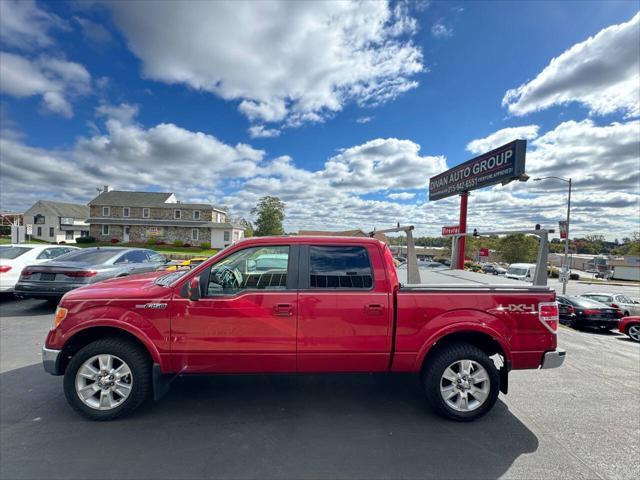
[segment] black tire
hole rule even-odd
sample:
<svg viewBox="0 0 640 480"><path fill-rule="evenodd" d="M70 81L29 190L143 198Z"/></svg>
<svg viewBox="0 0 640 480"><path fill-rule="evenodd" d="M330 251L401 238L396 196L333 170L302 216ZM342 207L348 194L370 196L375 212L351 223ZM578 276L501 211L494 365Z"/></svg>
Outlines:
<svg viewBox="0 0 640 480"><path fill-rule="evenodd" d="M67 401L75 411L87 418L97 421L105 421L128 415L141 405L150 395L152 390L151 362L147 353L141 346L129 339L113 337L107 337L93 342L85 346L73 356L65 371L64 380L64 391ZM109 410L98 410L87 405L79 398L75 385L77 372L84 362L94 356L100 354L108 354L121 358L129 367L132 374L131 391L126 399L119 405Z"/></svg>
<svg viewBox="0 0 640 480"><path fill-rule="evenodd" d="M442 347L429 358L428 363L425 367L422 378L427 401L432 410L443 417L463 422L472 421L484 415L495 405L500 389L500 376L494 363L487 354L475 346L463 342ZM490 384L489 394L483 404L471 411L464 412L456 410L447 405L440 392L440 382L445 371L450 365L459 360L471 360L480 364L487 372Z"/></svg>

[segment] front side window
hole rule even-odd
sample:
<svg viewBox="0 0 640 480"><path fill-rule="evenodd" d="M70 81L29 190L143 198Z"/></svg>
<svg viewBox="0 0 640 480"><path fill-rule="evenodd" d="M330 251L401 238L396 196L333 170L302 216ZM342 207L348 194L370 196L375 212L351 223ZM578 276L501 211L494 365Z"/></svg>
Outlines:
<svg viewBox="0 0 640 480"><path fill-rule="evenodd" d="M105 207L107 206L103 207L102 208L102 215L103 217L107 217L110 216L110 207Z"/></svg>
<svg viewBox="0 0 640 480"><path fill-rule="evenodd" d="M246 290L285 290L287 286L287 277L289 253L289 246L269 246L267 247L254 247L245 249L232 254L213 265L210 271L206 294L208 296L233 295Z"/></svg>
<svg viewBox="0 0 640 480"><path fill-rule="evenodd" d="M309 250L310 288L335 289L371 289L373 285L373 274L367 250L363 247L349 246L311 246Z"/></svg>
<svg viewBox="0 0 640 480"><path fill-rule="evenodd" d="M123 207L123 217L130 217L130 208L128 207Z"/></svg>
<svg viewBox="0 0 640 480"><path fill-rule="evenodd" d="M121 256L115 263L118 264L125 263L129 264L134 263L143 263L148 262L149 258L147 252L143 250L134 250L129 252L128 252Z"/></svg>
<svg viewBox="0 0 640 480"><path fill-rule="evenodd" d="M150 216L150 209L148 208L143 208L142 210L142 214L143 218L149 218Z"/></svg>
<svg viewBox="0 0 640 480"><path fill-rule="evenodd" d="M56 258L68 252L68 250L64 248L51 248L43 250L38 256L37 259L51 259Z"/></svg>
<svg viewBox="0 0 640 480"><path fill-rule="evenodd" d="M109 225L102 225L102 235L109 235Z"/></svg>

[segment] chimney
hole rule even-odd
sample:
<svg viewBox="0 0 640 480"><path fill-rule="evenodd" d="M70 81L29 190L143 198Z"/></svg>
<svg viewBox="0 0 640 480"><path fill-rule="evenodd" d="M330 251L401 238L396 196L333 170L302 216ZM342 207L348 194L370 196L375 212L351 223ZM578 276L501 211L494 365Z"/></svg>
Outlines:
<svg viewBox="0 0 640 480"><path fill-rule="evenodd" d="M109 187L108 185L104 185L103 188L103 192L109 192Z"/></svg>

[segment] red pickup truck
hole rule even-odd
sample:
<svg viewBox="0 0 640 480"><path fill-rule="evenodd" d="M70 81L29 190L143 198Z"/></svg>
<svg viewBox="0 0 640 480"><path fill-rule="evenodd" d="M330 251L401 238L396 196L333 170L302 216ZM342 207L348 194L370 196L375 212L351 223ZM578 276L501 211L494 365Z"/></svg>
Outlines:
<svg viewBox="0 0 640 480"><path fill-rule="evenodd" d="M460 421L474 420L492 408L500 391L507 394L509 370L560 367L566 354L557 347L558 310L553 289L518 285L467 286L453 285L400 285L391 252L383 242L367 238L303 237L265 237L243 240L189 271L159 272L104 281L69 292L62 298L42 352L45 371L64 376L64 391L69 404L81 414L95 420L107 420L132 412L152 393L157 400L165 391L172 377L188 374L349 372L414 372L420 376L429 405L439 414Z"/></svg>

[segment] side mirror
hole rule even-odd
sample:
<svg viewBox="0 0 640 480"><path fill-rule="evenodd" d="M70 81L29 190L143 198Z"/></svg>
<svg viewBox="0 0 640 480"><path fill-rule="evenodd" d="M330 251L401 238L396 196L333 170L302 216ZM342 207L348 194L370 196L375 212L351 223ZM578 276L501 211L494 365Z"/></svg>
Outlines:
<svg viewBox="0 0 640 480"><path fill-rule="evenodd" d="M188 296L189 300L194 301L196 301L200 299L200 281L199 277L193 277L189 282L188 292Z"/></svg>

